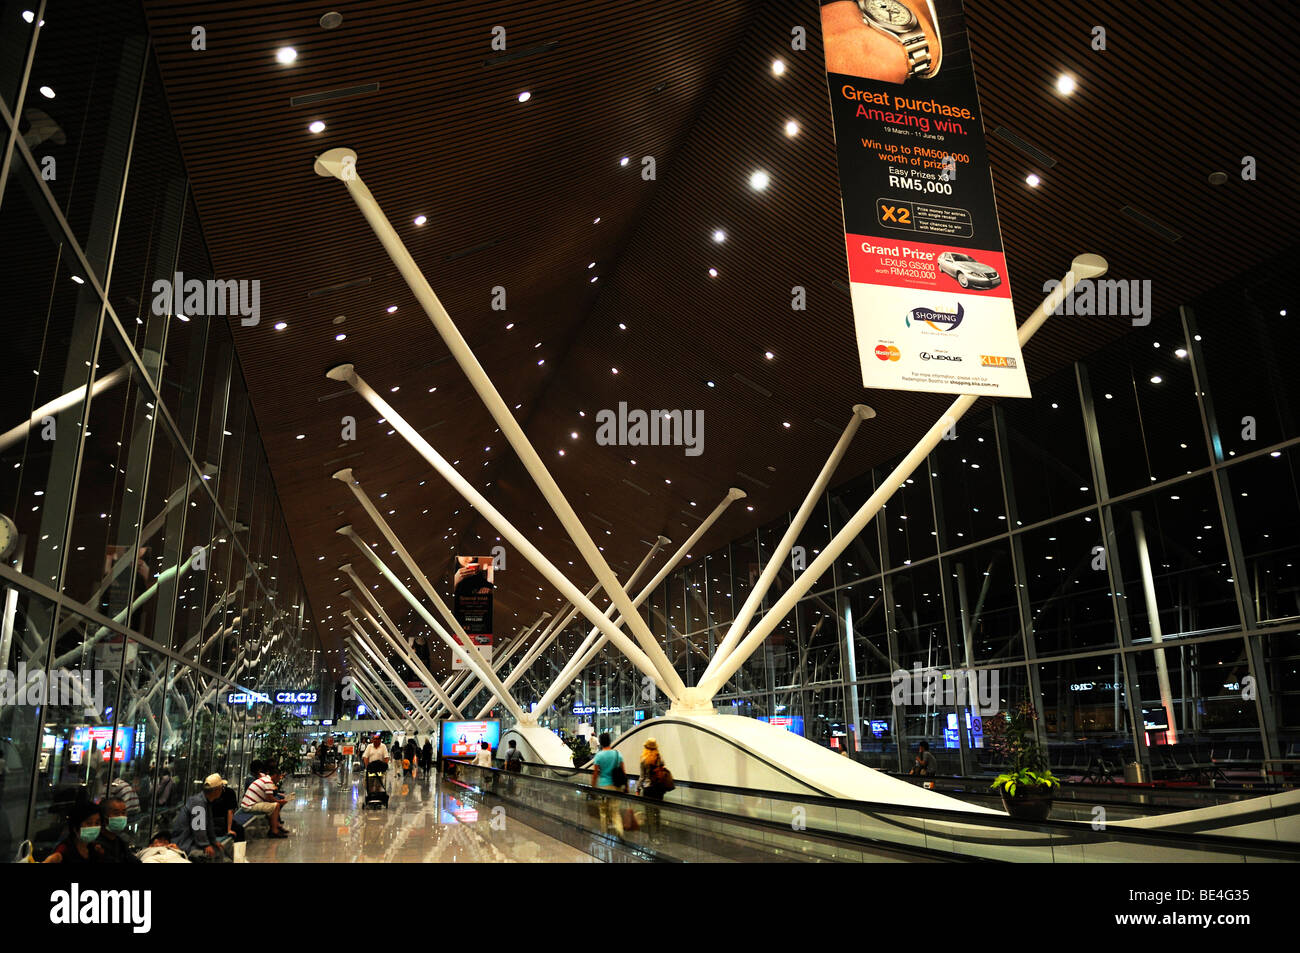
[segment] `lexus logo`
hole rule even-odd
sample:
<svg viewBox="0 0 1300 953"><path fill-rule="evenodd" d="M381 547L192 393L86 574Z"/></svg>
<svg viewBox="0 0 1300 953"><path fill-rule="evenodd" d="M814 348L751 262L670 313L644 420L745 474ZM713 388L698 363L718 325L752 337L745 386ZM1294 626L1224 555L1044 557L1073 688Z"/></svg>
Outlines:
<svg viewBox="0 0 1300 953"><path fill-rule="evenodd" d="M958 356L943 354L939 354L922 351L919 356L924 360L934 360L960 362L964 359Z"/></svg>

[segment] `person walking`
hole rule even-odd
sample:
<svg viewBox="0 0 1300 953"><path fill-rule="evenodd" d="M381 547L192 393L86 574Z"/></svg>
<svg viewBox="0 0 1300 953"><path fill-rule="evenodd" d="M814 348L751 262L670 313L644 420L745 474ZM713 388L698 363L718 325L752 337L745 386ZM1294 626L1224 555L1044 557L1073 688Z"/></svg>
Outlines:
<svg viewBox="0 0 1300 953"><path fill-rule="evenodd" d="M432 767L433 759L433 747L431 738L426 738L425 742L422 748L420 758L420 768L425 778L428 778Z"/></svg>
<svg viewBox="0 0 1300 953"><path fill-rule="evenodd" d="M662 758L656 739L650 737L644 743L640 759L639 791L646 802L646 827L653 844L660 840L660 809L658 805L662 802L665 794L674 789L673 779Z"/></svg>
<svg viewBox="0 0 1300 953"><path fill-rule="evenodd" d="M598 741L600 748L593 760L591 786L602 789L616 791L626 791L626 776L623 766L622 755L611 748L611 736L605 731L599 735ZM607 833L611 827L616 837L622 840L624 833L621 811L621 803L610 797L598 797L598 807L602 833ZM622 784L618 783L619 776L622 776Z"/></svg>

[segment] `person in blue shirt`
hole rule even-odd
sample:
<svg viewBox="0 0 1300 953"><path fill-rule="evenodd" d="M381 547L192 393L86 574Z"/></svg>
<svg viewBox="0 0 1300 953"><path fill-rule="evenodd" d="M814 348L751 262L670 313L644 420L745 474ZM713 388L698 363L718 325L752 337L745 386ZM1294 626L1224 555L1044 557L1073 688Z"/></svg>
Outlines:
<svg viewBox="0 0 1300 953"><path fill-rule="evenodd" d="M622 768L623 762L621 754L611 748L611 738L608 732L600 733L598 741L600 748L593 760L592 775L592 786L609 790L621 790L615 782L614 773L616 768ZM607 833L611 826L616 837L622 838L624 834L620 802L608 797L599 797L598 804L602 833Z"/></svg>

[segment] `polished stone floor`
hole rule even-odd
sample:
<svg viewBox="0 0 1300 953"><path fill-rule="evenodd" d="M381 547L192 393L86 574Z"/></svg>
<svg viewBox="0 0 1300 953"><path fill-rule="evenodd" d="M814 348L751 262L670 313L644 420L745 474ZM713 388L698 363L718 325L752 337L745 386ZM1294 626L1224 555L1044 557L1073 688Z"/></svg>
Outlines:
<svg viewBox="0 0 1300 953"><path fill-rule="evenodd" d="M461 785L443 784L440 778L390 779L388 810L365 810L359 775L330 778L300 777L284 780L292 805L283 811L285 826L292 832L287 839L269 839L262 832L249 837L246 857L250 863L359 863L595 862L593 857L522 824L498 808L480 807Z"/></svg>

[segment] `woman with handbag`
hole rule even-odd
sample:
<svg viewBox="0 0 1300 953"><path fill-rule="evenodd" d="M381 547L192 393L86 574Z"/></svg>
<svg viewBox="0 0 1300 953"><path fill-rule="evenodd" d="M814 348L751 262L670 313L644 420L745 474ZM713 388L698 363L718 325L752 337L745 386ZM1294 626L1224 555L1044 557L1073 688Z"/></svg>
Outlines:
<svg viewBox="0 0 1300 953"><path fill-rule="evenodd" d="M653 841L658 841L660 832L660 810L657 804L662 802L665 794L675 787L671 774L664 764L656 739L649 738L644 743L640 759L640 770L639 789L642 796L647 800L646 811L646 828Z"/></svg>

